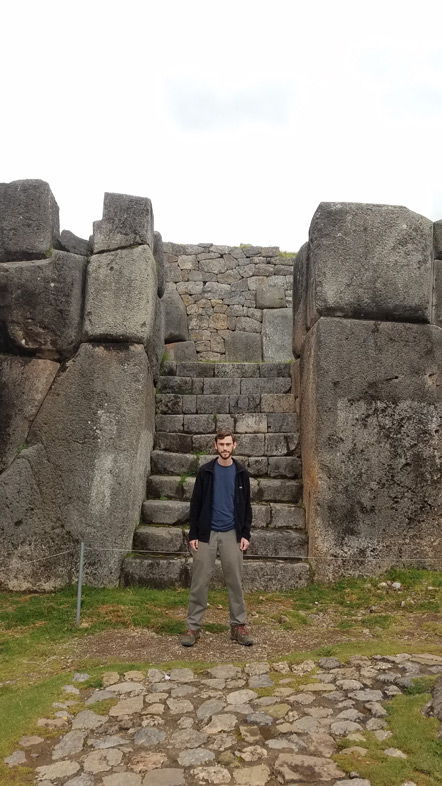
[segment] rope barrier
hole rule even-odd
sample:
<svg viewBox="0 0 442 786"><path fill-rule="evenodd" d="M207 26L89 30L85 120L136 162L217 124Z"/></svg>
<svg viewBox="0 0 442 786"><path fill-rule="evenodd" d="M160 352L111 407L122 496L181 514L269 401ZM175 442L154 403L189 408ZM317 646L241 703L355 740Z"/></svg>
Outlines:
<svg viewBox="0 0 442 786"><path fill-rule="evenodd" d="M60 556L76 552L78 550L75 548L71 548L71 549L42 557L34 560L30 560L26 561L20 560L20 566L29 565L35 564L41 562Z"/></svg>
<svg viewBox="0 0 442 786"><path fill-rule="evenodd" d="M405 557L398 555L388 558L375 557L335 556L317 556L313 555L307 556L303 554L268 555L264 554L249 554L244 553L247 560L257 560L261 559L272 560L292 560L296 559L322 561L341 561L390 563L394 559L403 562L410 562L414 563L421 562L428 563L433 562L442 564L442 558L428 557L423 558L411 557ZM95 546L88 546L84 545L84 551L90 551L108 553L118 553L135 555L144 554L152 556L158 556L191 557L191 550L181 551L163 551L144 549L129 550L126 548L103 548ZM20 561L20 565L31 565L71 553L76 553L77 548L72 548L65 551L59 552L42 557L35 560Z"/></svg>

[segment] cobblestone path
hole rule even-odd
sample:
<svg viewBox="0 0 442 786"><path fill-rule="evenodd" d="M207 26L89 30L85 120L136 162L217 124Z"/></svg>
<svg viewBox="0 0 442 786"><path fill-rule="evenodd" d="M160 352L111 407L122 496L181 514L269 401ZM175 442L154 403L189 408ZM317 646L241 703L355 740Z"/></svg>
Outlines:
<svg viewBox="0 0 442 786"><path fill-rule="evenodd" d="M10 767L26 765L35 769L35 783L39 786L205 786L209 784L230 784L234 786L275 786L281 784L336 786L371 786L354 771L349 778L333 760L339 739L346 738L355 743L348 750L364 755L364 748L359 745L366 731L372 731L383 745L385 756L406 757L406 753L389 746L385 703L408 686L418 676L442 673L442 656L401 654L396 656L352 657L344 664L331 657L299 664L256 662L242 666L221 665L202 671L176 667L167 672L156 669L127 672L123 675L104 671L100 690L84 687L88 674L75 674L72 684L64 686L60 700L54 704L54 717L38 719L39 726L59 731L58 738L22 737L19 748L6 761Z"/></svg>

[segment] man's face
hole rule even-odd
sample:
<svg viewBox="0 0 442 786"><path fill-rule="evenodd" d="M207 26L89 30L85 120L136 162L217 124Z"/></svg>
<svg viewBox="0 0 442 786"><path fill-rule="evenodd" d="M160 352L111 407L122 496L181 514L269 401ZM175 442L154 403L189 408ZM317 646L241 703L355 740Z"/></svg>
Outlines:
<svg viewBox="0 0 442 786"><path fill-rule="evenodd" d="M228 436L215 442L215 447L218 454L223 460L229 459L233 452L236 447L236 442L234 443L231 436Z"/></svg>

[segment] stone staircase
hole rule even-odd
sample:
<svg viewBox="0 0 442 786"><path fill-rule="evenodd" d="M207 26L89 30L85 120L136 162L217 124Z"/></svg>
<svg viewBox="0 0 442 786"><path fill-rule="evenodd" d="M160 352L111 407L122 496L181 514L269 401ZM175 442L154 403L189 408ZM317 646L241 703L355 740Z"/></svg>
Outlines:
<svg viewBox="0 0 442 786"><path fill-rule="evenodd" d="M147 483L147 497L142 508L142 523L134 534L133 553L125 559L121 581L126 586L141 585L160 588L190 586L191 560L187 542L189 503L197 470L205 462L214 457L214 438L217 431L225 428L234 431L237 442L235 457L246 466L250 474L253 517L251 543L244 560L244 587L246 591L290 589L308 584L310 573L307 559L307 539L302 501L301 465L297 416L294 412L290 363L247 363L173 362L164 363L156 394L156 427L154 449L151 456L151 473ZM221 569L217 563L212 582L214 586L224 586Z"/></svg>

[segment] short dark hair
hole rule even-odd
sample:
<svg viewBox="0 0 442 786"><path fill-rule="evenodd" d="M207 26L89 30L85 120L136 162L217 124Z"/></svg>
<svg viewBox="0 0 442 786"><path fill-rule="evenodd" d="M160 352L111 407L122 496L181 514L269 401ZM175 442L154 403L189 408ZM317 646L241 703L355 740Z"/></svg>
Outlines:
<svg viewBox="0 0 442 786"><path fill-rule="evenodd" d="M222 440L229 436L232 437L232 441L235 442L235 437L234 433L230 430L226 429L222 430L221 430L216 434L215 439L215 443L216 443L220 440Z"/></svg>

